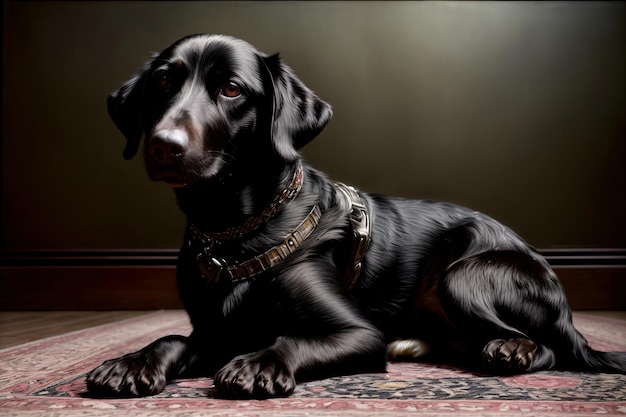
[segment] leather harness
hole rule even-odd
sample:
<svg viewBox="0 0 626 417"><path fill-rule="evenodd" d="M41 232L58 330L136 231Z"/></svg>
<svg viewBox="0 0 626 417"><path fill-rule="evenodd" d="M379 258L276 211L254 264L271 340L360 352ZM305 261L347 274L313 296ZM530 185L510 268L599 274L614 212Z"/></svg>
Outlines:
<svg viewBox="0 0 626 417"><path fill-rule="evenodd" d="M315 204L302 222L277 245L250 259L239 262L229 262L222 258L212 254L214 248L224 242L247 234L278 213L281 207L295 198L302 186L303 176L302 164L298 164L289 186L258 216L250 218L242 226L230 228L222 232L211 234L205 234L192 224L188 224L188 244L191 248L198 245L202 248L196 258L200 270L204 277L212 283L218 282L225 273L234 284L249 280L279 264L296 251L313 232L318 225L323 215L322 209ZM343 198L349 208L349 217L352 230L350 254L352 262L347 267L345 273L346 285L350 291L356 286L361 271L363 259L371 238L371 222L366 204L354 188L338 182L333 184L338 198Z"/></svg>
<svg viewBox="0 0 626 417"><path fill-rule="evenodd" d="M351 256L352 262L348 267L345 274L348 287L350 291L356 286L362 267L363 258L368 247L371 237L371 221L365 201L361 198L356 189L341 183L334 183L337 192L343 194L349 203L350 211L350 222L352 229L352 233Z"/></svg>

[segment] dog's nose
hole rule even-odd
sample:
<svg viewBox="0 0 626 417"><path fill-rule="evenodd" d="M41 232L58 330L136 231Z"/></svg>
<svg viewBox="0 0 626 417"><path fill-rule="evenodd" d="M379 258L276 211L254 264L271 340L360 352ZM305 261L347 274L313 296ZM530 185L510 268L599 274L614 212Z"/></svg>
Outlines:
<svg viewBox="0 0 626 417"><path fill-rule="evenodd" d="M150 154L155 161L162 164L171 164L179 162L183 157L188 147L189 139L187 134L184 130L178 129L163 129L154 133L150 141L149 148Z"/></svg>

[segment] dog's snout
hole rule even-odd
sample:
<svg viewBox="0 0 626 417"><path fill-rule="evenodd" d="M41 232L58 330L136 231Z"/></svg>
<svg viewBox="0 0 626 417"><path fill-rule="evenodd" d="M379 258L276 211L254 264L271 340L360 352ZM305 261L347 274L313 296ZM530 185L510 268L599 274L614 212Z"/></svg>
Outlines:
<svg viewBox="0 0 626 417"><path fill-rule="evenodd" d="M179 162L183 157L188 148L189 140L187 133L183 130L179 129L165 129L155 132L150 141L149 150L150 154L155 161L162 164L171 164Z"/></svg>

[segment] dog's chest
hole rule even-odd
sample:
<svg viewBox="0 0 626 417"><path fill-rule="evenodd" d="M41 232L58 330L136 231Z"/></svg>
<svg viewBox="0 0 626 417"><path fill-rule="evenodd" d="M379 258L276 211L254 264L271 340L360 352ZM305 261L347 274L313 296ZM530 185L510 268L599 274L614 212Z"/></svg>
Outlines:
<svg viewBox="0 0 626 417"><path fill-rule="evenodd" d="M271 280L245 281L238 283L234 283L229 280L212 281L201 273L194 258L188 254L181 253L177 275L177 283L180 296L194 326L207 326L214 330L220 329L226 333L244 331L248 334L254 334L260 329L266 329L277 328L280 321L282 304L277 296Z"/></svg>

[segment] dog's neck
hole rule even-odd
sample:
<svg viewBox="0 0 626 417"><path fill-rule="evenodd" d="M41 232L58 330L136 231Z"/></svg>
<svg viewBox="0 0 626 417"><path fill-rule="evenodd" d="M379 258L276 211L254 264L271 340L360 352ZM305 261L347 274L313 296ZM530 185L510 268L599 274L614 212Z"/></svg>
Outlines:
<svg viewBox="0 0 626 417"><path fill-rule="evenodd" d="M302 181L302 166L300 160L292 164L286 164L275 170L247 170L237 175L229 175L219 180L196 184L186 187L176 189L177 200L181 209L186 215L188 224L192 225L200 232L212 234L240 228L247 233L253 230L276 213L298 193L293 188L300 188Z"/></svg>

